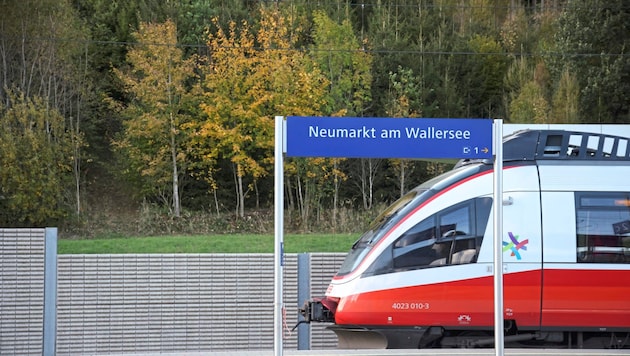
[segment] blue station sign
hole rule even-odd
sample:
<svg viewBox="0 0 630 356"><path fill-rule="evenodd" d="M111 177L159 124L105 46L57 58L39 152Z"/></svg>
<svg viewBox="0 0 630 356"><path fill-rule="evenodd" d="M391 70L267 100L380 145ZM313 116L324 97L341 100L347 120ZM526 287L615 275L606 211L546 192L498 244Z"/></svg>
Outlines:
<svg viewBox="0 0 630 356"><path fill-rule="evenodd" d="M286 156L303 157L389 158L444 158L457 159L466 158L475 159L492 157L493 121L486 119L381 118L335 117L305 117L289 116L286 120Z"/></svg>

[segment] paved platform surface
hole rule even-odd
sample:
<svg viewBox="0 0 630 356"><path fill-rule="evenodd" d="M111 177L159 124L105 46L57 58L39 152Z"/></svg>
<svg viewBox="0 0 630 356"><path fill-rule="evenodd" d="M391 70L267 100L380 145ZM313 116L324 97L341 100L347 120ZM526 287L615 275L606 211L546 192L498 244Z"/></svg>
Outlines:
<svg viewBox="0 0 630 356"><path fill-rule="evenodd" d="M313 350L307 351L283 350L282 356L306 356L310 355L321 356L356 355L373 356L413 356L417 355L456 356L493 356L497 354L494 349L428 349L424 350ZM630 350L589 350L567 349L504 349L504 356L609 356L630 355ZM276 356L274 350L261 350L259 351L239 351L172 353L158 353L118 354L110 356L225 356Z"/></svg>

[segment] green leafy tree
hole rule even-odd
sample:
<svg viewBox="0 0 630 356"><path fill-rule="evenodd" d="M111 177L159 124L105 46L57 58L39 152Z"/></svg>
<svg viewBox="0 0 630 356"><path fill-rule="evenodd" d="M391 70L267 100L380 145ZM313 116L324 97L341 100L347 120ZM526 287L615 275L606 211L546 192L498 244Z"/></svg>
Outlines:
<svg viewBox="0 0 630 356"><path fill-rule="evenodd" d="M557 122L551 115L551 107L547 88L549 80L548 75L543 62L539 62L535 67L531 63L532 61L522 56L521 58L511 63L504 79L504 87L506 100L508 103L508 117L510 122L519 123L528 123L547 124Z"/></svg>
<svg viewBox="0 0 630 356"><path fill-rule="evenodd" d="M36 0L27 2L11 1L0 3L1 15L0 20L1 32L0 51L0 100L7 105L14 90L24 93L28 97L38 95L45 100L50 99L49 104L58 108L63 105L67 105L65 94L77 89L72 87L72 68L78 64L82 50L81 42L85 41L84 29L70 7L68 1ZM59 41L45 40L42 34L46 34L46 38L63 39L68 43L60 44Z"/></svg>
<svg viewBox="0 0 630 356"><path fill-rule="evenodd" d="M417 112L413 107L419 107L417 100L420 96L419 80L414 74L412 70L399 67L398 73L390 73L390 78L391 88L388 97L389 97L388 114L392 117L418 117L422 116L422 112ZM406 159L391 159L390 163L398 180L399 191L401 197L405 194L407 185L407 178L413 171L415 167L413 161Z"/></svg>
<svg viewBox="0 0 630 356"><path fill-rule="evenodd" d="M484 35L473 35L468 41L468 46L476 55L470 57L461 69L466 73L460 73L465 80L464 84L465 96L466 116L473 117L488 117L493 118L506 116L502 101L503 91L503 79L509 67L509 59L505 56L504 51L500 43L491 37Z"/></svg>
<svg viewBox="0 0 630 356"><path fill-rule="evenodd" d="M194 108L194 88L189 85L195 78L194 61L184 58L182 49L177 46L176 29L175 24L169 20L162 24L141 24L138 32L133 35L139 43L128 51L127 57L129 69L114 69L117 75L124 84L130 98L129 104L121 110L127 119L124 123L124 130L120 138L114 144L129 161L126 173L133 175L140 174L143 188L151 194L159 196L166 202L170 202L174 216L179 217L181 212L180 193L180 177L187 170L188 160L185 152L187 145L187 138L182 126L190 120L191 112ZM170 185L170 191L165 187Z"/></svg>
<svg viewBox="0 0 630 356"><path fill-rule="evenodd" d="M209 19L216 18L221 21L221 26L226 28L230 21L238 23L244 20L252 21L252 15L256 13L247 7L250 5L247 1L237 0L188 0L175 3L177 18L178 38L180 38L180 42L191 46L185 49L190 53L205 54L205 44L207 37L206 30L207 32Z"/></svg>
<svg viewBox="0 0 630 356"><path fill-rule="evenodd" d="M311 50L311 55L318 64L323 75L328 78L329 85L326 103L323 114L331 116L362 116L371 99L370 87L371 83L371 68L372 60L371 55L364 51L364 45L356 37L349 19L345 19L339 24L333 21L322 11L315 11L313 15L314 26L313 31L313 37L314 43Z"/></svg>
<svg viewBox="0 0 630 356"><path fill-rule="evenodd" d="M356 38L349 18L345 19L339 24L330 19L323 11L315 11L313 15L314 28L313 33L314 43L311 50L311 55L323 74L327 77L329 85L322 114L329 116L363 116L366 106L370 104L371 98L371 69L372 59L370 55L364 51L364 45ZM348 179L346 173L340 170L340 159L331 159L322 168L325 173L321 184L332 183L333 197L333 225L336 221L338 206L340 183Z"/></svg>
<svg viewBox="0 0 630 356"><path fill-rule="evenodd" d="M552 120L556 123L579 123L579 84L577 78L568 71L568 69L565 69L562 74L552 101Z"/></svg>
<svg viewBox="0 0 630 356"><path fill-rule="evenodd" d="M471 51L465 37L459 33L457 21L462 21L456 10L461 8L470 9L468 5L464 5L459 1L444 0L436 2L425 1L400 4L392 2L378 3L368 17L368 36L370 49L374 50L373 85L374 115L383 116L389 107L387 92L390 88L389 73L396 73L400 67L411 70L416 77L419 93L416 103L412 103L412 108L426 117L459 117L464 115L464 99L468 97L467 79L470 74L469 63L466 56L461 54Z"/></svg>
<svg viewBox="0 0 630 356"><path fill-rule="evenodd" d="M581 122L622 123L630 122L630 104L628 100L630 96L630 57L627 53L630 46L630 9L626 1L620 0L573 0L568 2L557 23L558 27L555 36L554 55L549 57L550 67L556 83L560 83L565 69L577 78L580 90L579 116Z"/></svg>
<svg viewBox="0 0 630 356"><path fill-rule="evenodd" d="M374 116L387 116L386 111L389 106L387 95L390 85L389 74L397 71L400 66L414 70L424 64L424 59L415 52L423 52L424 27L420 24L427 8L423 6L411 5L406 1L401 2L383 1L375 4L365 16L365 36L368 40L368 49L374 52L372 71L373 80L372 91L373 105L370 114Z"/></svg>
<svg viewBox="0 0 630 356"><path fill-rule="evenodd" d="M123 117L103 98L111 98L122 102L126 99L122 83L111 68L121 68L126 62L127 44L135 41L133 33L138 30L140 22L163 22L176 11L178 2L154 0L131 0L121 1L99 0L70 0L76 12L86 26L85 33L91 41L82 42L84 53L83 63L87 66L86 74L89 85L87 93L92 94L85 98L86 109L84 113L86 117L82 126L90 143L89 149L99 168L99 172L103 170L107 171L113 170L116 163L111 160L111 140L122 128Z"/></svg>
<svg viewBox="0 0 630 356"><path fill-rule="evenodd" d="M548 103L544 97L540 87L535 81L530 81L524 85L519 94L510 104L510 117L512 122L519 123L528 123L545 124L550 123L549 116L550 108Z"/></svg>
<svg viewBox="0 0 630 356"><path fill-rule="evenodd" d="M459 34L468 37L473 34L486 34L491 35L498 30L500 25L513 7L514 0L470 0L466 1L456 0L444 0L440 2L447 12L452 13L453 21Z"/></svg>

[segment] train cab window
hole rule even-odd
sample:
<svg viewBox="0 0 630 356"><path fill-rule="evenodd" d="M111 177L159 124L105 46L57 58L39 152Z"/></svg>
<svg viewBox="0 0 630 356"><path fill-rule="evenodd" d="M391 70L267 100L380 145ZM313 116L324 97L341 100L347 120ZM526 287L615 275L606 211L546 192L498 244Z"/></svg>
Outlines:
<svg viewBox="0 0 630 356"><path fill-rule="evenodd" d="M471 263L475 262L488 220L492 202L492 198L475 198L445 209L421 221L404 233L379 257L368 271L369 274L379 274L402 270Z"/></svg>
<svg viewBox="0 0 630 356"><path fill-rule="evenodd" d="M578 192L576 196L576 220L577 242L577 261L583 263L630 263L630 192L615 193L611 192Z"/></svg>

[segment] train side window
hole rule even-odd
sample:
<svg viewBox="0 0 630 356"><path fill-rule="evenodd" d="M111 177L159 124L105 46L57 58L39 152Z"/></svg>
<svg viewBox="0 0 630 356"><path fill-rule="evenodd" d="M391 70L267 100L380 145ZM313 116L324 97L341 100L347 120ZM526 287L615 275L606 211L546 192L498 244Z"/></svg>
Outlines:
<svg viewBox="0 0 630 356"><path fill-rule="evenodd" d="M576 220L577 242L577 261L583 263L630 263L630 192L577 192L576 197Z"/></svg>
<svg viewBox="0 0 630 356"><path fill-rule="evenodd" d="M476 259L489 216L492 198L476 198L461 203L443 210L420 222L399 237L393 244L379 259L376 264L381 273L385 273L385 270L398 270L422 268L457 264L474 263Z"/></svg>

